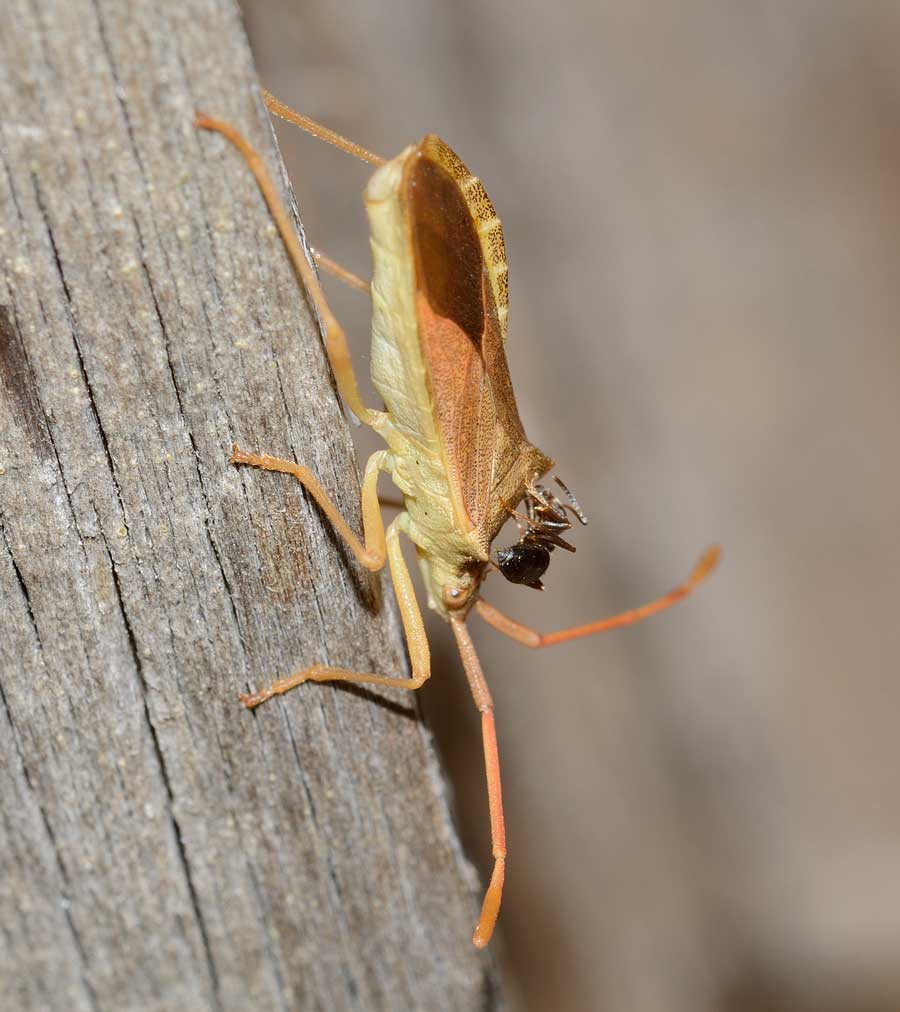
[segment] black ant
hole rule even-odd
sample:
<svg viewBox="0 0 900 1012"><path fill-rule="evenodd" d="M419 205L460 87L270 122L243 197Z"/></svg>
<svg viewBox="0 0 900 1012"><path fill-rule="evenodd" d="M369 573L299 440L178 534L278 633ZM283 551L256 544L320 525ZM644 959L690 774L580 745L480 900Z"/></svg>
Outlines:
<svg viewBox="0 0 900 1012"><path fill-rule="evenodd" d="M509 510L519 526L520 539L515 545L497 551L497 567L509 581L539 590L544 590L541 578L549 565L551 553L556 546L574 553L575 548L562 538L561 534L573 527L566 510L571 512L583 526L588 522L577 500L560 478L553 476L569 501L565 503L544 486L533 481L525 490L525 516L513 509Z"/></svg>

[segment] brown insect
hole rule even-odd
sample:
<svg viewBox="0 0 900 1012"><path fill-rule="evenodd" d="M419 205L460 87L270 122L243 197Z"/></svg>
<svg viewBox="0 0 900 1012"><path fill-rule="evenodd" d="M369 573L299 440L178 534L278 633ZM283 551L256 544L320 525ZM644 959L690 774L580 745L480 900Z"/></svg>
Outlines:
<svg viewBox="0 0 900 1012"><path fill-rule="evenodd" d="M313 665L241 699L250 708L307 681L343 681L417 690L431 674L429 648L410 576L400 551L399 534L406 534L415 544L430 607L451 624L475 703L481 714L494 866L472 942L482 948L491 938L499 910L505 871L506 847L493 702L465 622L472 608L495 629L529 647L543 647L636 622L683 599L717 564L719 549L708 549L687 581L658 600L623 614L545 635L517 623L480 598L482 581L494 569L511 581L538 589L554 549L575 550L563 537L575 520L587 523L579 504L558 478L561 497L538 482L553 462L526 439L516 404L505 355L508 303L507 269L502 227L484 188L443 140L430 134L388 161L294 112L266 93L266 104L272 112L377 167L363 194L370 227L374 268L371 286L319 254L319 265L372 295L372 379L386 410L373 410L362 403L343 330L334 315L258 154L231 125L198 113L196 126L221 133L242 153L255 177L299 277L315 303L323 326L327 352L342 398L355 415L381 435L389 447L372 455L363 474L361 503L364 533L362 542L335 507L313 474L303 465L233 448L230 461L292 475L307 489L365 568L377 572L388 562L404 626L412 668L411 679ZM403 496L403 511L384 530L376 486L380 471L387 471ZM512 515L519 525L520 541L491 557L492 542ZM524 499L524 514L513 508Z"/></svg>

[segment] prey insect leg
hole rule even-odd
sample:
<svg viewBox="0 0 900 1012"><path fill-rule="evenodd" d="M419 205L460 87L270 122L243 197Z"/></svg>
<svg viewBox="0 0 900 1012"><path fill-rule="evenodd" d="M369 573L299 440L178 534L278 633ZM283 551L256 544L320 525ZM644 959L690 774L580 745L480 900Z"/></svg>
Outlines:
<svg viewBox="0 0 900 1012"><path fill-rule="evenodd" d="M295 269L316 307L322 322L327 353L342 398L357 417L366 424L372 425L380 414L362 403L345 335L343 329L331 310L315 272L307 260L293 226L259 154L234 127L227 123L198 112L194 122L197 127L222 134L243 156L254 176L280 234Z"/></svg>
<svg viewBox="0 0 900 1012"><path fill-rule="evenodd" d="M412 677L408 679L387 676L322 665L314 665L276 682L266 689L240 697L243 704L251 709L275 695L280 695L307 681L320 682L338 681L414 690L420 688L430 676L430 652L420 610L417 603L410 575L399 545L399 532L408 532L409 514L403 513L390 524L386 533L387 558L405 632L411 663Z"/></svg>
<svg viewBox="0 0 900 1012"><path fill-rule="evenodd" d="M479 948L486 947L493 933L500 907L505 874L506 846L499 761L495 726L493 701L483 674L479 660L463 619L452 617L451 623L475 704L481 714L483 746L488 794L494 866L490 882L483 901L480 917L473 936L473 944Z"/></svg>
<svg viewBox="0 0 900 1012"><path fill-rule="evenodd" d="M718 546L714 546L705 552L686 581L663 596L638 608L597 621L547 634L542 634L513 620L482 599L476 602L475 607L479 615L498 631L524 645L533 648L543 647L599 633L638 622L668 608L688 596L699 583L708 576L718 563L721 554Z"/></svg>

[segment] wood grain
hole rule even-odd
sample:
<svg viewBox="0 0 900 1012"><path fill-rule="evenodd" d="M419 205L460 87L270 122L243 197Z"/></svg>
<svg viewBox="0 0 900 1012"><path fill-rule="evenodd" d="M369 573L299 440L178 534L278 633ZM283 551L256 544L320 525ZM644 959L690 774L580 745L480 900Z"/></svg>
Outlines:
<svg viewBox="0 0 900 1012"><path fill-rule="evenodd" d="M0 41L0 531L0 1007L18 1010L483 1009L500 1006L493 965L468 943L477 910L476 884L450 820L442 777L414 702L404 695L315 686L249 713L237 706L237 694L308 662L324 662L401 672L407 664L390 598L354 562L295 484L227 466L230 443L299 459L310 466L359 530L357 468L318 333L251 176L224 141L191 129L195 107L233 121L258 146L288 194L237 11L230 0L157 0L123 5L107 0L9 0Z"/></svg>

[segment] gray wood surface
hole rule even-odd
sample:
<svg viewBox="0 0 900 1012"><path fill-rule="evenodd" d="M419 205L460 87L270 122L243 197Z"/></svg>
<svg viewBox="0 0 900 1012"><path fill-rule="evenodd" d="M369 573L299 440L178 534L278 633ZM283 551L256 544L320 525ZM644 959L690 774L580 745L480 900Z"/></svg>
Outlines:
<svg viewBox="0 0 900 1012"><path fill-rule="evenodd" d="M43 0L7 0L0 37L0 892L0 1008L14 1010L483 1009L500 1004L491 959L471 949L478 888L452 828L442 777L413 700L405 695L311 686L249 714L237 704L237 693L315 660L400 672L407 665L389 595L354 563L295 483L226 465L231 441L305 461L359 529L358 484L352 447L315 325L250 175L224 140L191 128L195 107L233 121L258 145L276 174L280 163L232 0Z"/></svg>

